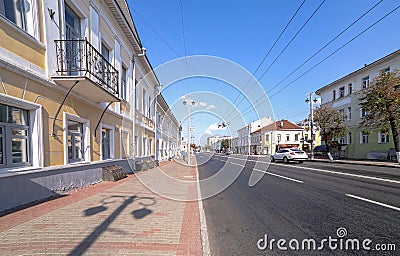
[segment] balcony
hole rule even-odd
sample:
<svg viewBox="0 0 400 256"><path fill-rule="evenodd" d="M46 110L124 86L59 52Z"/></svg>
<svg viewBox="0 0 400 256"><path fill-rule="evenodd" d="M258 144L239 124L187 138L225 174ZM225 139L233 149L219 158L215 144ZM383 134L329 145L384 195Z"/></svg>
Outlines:
<svg viewBox="0 0 400 256"><path fill-rule="evenodd" d="M57 76L52 77L55 81L58 84L69 89L74 85L73 91L82 96L95 102L114 102L119 101L118 82L118 71L85 39L83 40L55 40L57 59ZM79 82L74 86L76 81Z"/></svg>

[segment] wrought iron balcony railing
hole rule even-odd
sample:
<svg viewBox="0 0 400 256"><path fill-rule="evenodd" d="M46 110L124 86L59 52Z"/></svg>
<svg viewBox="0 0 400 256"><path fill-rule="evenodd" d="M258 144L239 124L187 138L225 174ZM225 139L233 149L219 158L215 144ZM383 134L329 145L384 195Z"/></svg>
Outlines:
<svg viewBox="0 0 400 256"><path fill-rule="evenodd" d="M100 52L95 49L86 39L76 40L55 40L56 48L58 70L57 71L58 75L69 77L84 77L88 78L101 87L117 97L119 96L118 87L118 71L111 65L107 59L102 56Z"/></svg>

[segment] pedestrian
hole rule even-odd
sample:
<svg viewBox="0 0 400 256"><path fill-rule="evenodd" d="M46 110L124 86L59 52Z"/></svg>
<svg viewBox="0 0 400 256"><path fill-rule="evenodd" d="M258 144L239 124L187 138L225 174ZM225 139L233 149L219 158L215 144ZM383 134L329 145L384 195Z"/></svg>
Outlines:
<svg viewBox="0 0 400 256"><path fill-rule="evenodd" d="M186 161L186 158L185 160L186 156L186 152L184 151L181 152L181 153L183 161Z"/></svg>

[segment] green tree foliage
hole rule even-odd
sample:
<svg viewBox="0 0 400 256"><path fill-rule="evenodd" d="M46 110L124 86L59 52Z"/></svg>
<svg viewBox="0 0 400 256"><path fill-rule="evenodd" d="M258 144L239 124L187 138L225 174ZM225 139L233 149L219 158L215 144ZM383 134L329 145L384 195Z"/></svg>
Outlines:
<svg viewBox="0 0 400 256"><path fill-rule="evenodd" d="M381 130L384 132L392 131L392 134L396 152L400 152L400 78L398 71L383 73L377 77L370 83L369 87L363 90L363 94L360 100L360 106L367 111L368 114L362 119L361 126ZM400 159L398 159L399 163Z"/></svg>
<svg viewBox="0 0 400 256"><path fill-rule="evenodd" d="M346 134L348 130L344 123L345 116L337 110L331 107L326 105L322 105L315 110L314 115L314 122L317 122L320 130L320 134L324 137L325 145L329 145L328 142L334 137L342 137Z"/></svg>
<svg viewBox="0 0 400 256"><path fill-rule="evenodd" d="M230 139L223 139L221 142L221 148L229 148L230 145L229 140Z"/></svg>

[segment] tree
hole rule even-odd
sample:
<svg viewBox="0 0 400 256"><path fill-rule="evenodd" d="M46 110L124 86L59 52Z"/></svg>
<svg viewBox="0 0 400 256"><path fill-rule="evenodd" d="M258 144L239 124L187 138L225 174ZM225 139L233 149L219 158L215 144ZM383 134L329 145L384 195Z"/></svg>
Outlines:
<svg viewBox="0 0 400 256"><path fill-rule="evenodd" d="M223 139L221 142L221 148L226 148L224 149L229 148L229 143L230 145L229 140L230 139Z"/></svg>
<svg viewBox="0 0 400 256"><path fill-rule="evenodd" d="M363 95L360 99L360 105L367 114L362 118L361 126L367 127L375 129L379 129L384 132L388 132L391 131L393 139L398 162L400 163L400 78L398 75L398 70L393 72L382 72L382 74L374 79L367 88L363 91Z"/></svg>
<svg viewBox="0 0 400 256"><path fill-rule="evenodd" d="M333 137L342 137L346 134L348 130L344 123L345 116L337 110L331 107L326 105L322 105L315 110L314 115L314 121L318 123L318 126L320 130L320 133L324 138L325 145L329 146L328 141Z"/></svg>

